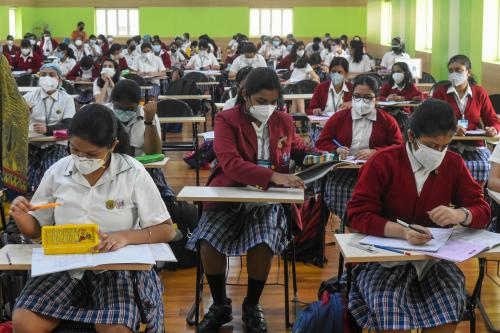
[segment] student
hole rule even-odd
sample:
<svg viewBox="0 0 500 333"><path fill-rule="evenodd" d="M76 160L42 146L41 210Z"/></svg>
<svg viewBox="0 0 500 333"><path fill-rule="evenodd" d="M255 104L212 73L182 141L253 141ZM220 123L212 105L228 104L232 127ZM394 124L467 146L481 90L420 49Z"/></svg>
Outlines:
<svg viewBox="0 0 500 333"><path fill-rule="evenodd" d="M453 109L446 103L436 100L427 100L412 114L406 143L383 150L370 159L360 172L360 177L348 206L349 226L357 231L374 236L405 239L412 244L424 244L431 240L430 232L426 227L449 227L460 225L472 228L482 228L490 222L490 208L484 199L481 187L474 181L461 158L447 149L457 128ZM349 311L360 326L366 329L384 332L421 329L425 332L453 333L465 310L467 300L464 275L454 263L443 260L384 263L377 262L356 265L352 272L352 281L348 304ZM403 227L396 223L396 219L400 219L422 230L424 234Z"/></svg>
<svg viewBox="0 0 500 333"><path fill-rule="evenodd" d="M6 44L3 50L4 55L7 54L9 55L11 59L14 59L18 53L22 52L21 51L20 47L14 44L14 39L12 35L8 35L6 39Z"/></svg>
<svg viewBox="0 0 500 333"><path fill-rule="evenodd" d="M381 89L379 100L384 101L407 101L422 100L422 92L414 85L412 74L407 63L403 62L397 62L392 67L392 73L387 83L384 83Z"/></svg>
<svg viewBox="0 0 500 333"><path fill-rule="evenodd" d="M96 102L97 103L102 104L109 103L111 99L111 92L115 85L121 78L118 63L110 59L104 59L99 67L101 69L99 78L94 81L93 88L93 92Z"/></svg>
<svg viewBox="0 0 500 333"><path fill-rule="evenodd" d="M43 35L43 39L40 44L40 47L42 50L44 58L55 55L54 54L54 53L58 46L58 42L56 40L52 39L50 31L45 31Z"/></svg>
<svg viewBox="0 0 500 333"><path fill-rule="evenodd" d="M133 71L142 76L150 77L153 88L150 92L150 95L157 97L160 92L160 79L157 77L162 77L166 75L166 69L160 57L155 56L152 49L152 45L148 43L143 43L141 46L141 56L136 58L133 64L130 68Z"/></svg>
<svg viewBox="0 0 500 333"><path fill-rule="evenodd" d="M287 222L285 212L280 204L209 204L204 207L204 211L199 223L187 245L188 249L199 250L213 299L213 303L204 318L197 327L197 333L213 332L232 320L232 302L226 295L226 256L236 256L247 253L248 288L247 295L243 303L242 317L248 332L267 332L267 327L263 311L259 301L272 264L273 254L280 254L286 248ZM215 137L214 148L218 159L218 163L208 182L208 186L243 186L248 185L266 189L272 184L288 187L304 188L303 180L292 174L288 174L288 157L298 161L302 161L308 149L296 134L292 119L287 113L275 111L282 94L280 81L274 71L268 68L256 68L248 75L243 92L243 101L231 109L218 113L215 120ZM270 142L279 143L273 146Z"/></svg>
<svg viewBox="0 0 500 333"><path fill-rule="evenodd" d="M115 43L110 46L109 51L105 53L104 57L111 59L119 64L119 72L129 69L129 67L125 58L122 53L122 48L120 44L116 43Z"/></svg>
<svg viewBox="0 0 500 333"><path fill-rule="evenodd" d="M161 41L159 40L154 40L152 45L153 51L156 56L161 58L163 63L164 67L168 69L172 67L171 59L169 53L168 55L167 51L162 49Z"/></svg>
<svg viewBox="0 0 500 333"><path fill-rule="evenodd" d="M140 54L137 50L137 46L135 41L133 40L135 39L128 39L126 43L126 48L122 50L122 54L125 59L129 68L133 63L136 57L140 56Z"/></svg>
<svg viewBox="0 0 500 333"><path fill-rule="evenodd" d="M220 68L219 64L214 54L209 52L209 43L203 39L198 42L199 53L191 57L187 65L186 64L186 69L192 69L198 71L215 70L219 70Z"/></svg>
<svg viewBox="0 0 500 333"><path fill-rule="evenodd" d="M349 43L348 36L344 34L340 36L341 44L344 51L348 54L349 52Z"/></svg>
<svg viewBox="0 0 500 333"><path fill-rule="evenodd" d="M352 107L337 112L329 118L321 132L320 136L316 143L316 147L322 150L337 154L342 160L351 157L357 160L368 160L381 148L402 143L402 135L396 122L391 116L384 112L376 109L375 104L379 91L379 86L376 80L368 76L357 76L353 82ZM328 175L325 184L325 201L330 211L338 216L343 217L347 202L350 198L358 176L357 170L342 170Z"/></svg>
<svg viewBox="0 0 500 333"><path fill-rule="evenodd" d="M77 61L79 61L86 55L85 53L85 49L83 41L80 37L77 37L73 42L73 43L68 46L73 49L74 55Z"/></svg>
<svg viewBox="0 0 500 333"><path fill-rule="evenodd" d="M319 53L313 53L309 58L309 63L313 69L314 72L318 75L320 82L324 82L330 79L329 74L329 70L323 66L323 61L322 63L321 57Z"/></svg>
<svg viewBox="0 0 500 333"><path fill-rule="evenodd" d="M313 50L313 46L316 45L316 53L317 52L322 52L320 51L324 48L321 42L321 38L319 37L314 37L312 42L308 43L305 47L305 50L307 55L311 55L315 50Z"/></svg>
<svg viewBox="0 0 500 333"><path fill-rule="evenodd" d="M456 135L460 136L464 136L468 130L472 130L484 128L486 136L494 137L500 132L500 125L486 90L478 85L472 76L470 59L464 55L456 55L450 59L448 63L449 79L450 83L436 88L433 94L433 98L441 99L449 103L452 107L458 120L458 129ZM490 167L489 160L490 152L484 145L483 141L469 141L466 143L454 143L452 148L461 153L461 154L474 179L484 184L488 178Z"/></svg>
<svg viewBox="0 0 500 333"><path fill-rule="evenodd" d="M32 47L29 40L23 39L21 42L20 47L21 51L17 54L13 60L14 68L15 71L25 71L33 74L37 73L42 65L42 58L37 54L33 52Z"/></svg>
<svg viewBox="0 0 500 333"><path fill-rule="evenodd" d="M97 43L98 45L101 49L102 54L104 54L108 52L109 50L109 48L106 37L102 34L101 34L97 36Z"/></svg>
<svg viewBox="0 0 500 333"><path fill-rule="evenodd" d="M292 50L292 54L295 54L295 62L292 64L293 68L292 74L286 84L295 84L301 81L306 80L312 80L320 83L320 78L313 69L309 62L309 59L307 55L304 55L304 51L296 49L297 43ZM298 100L293 100L291 106L290 112L295 113L305 113L305 102L302 98ZM292 55L292 59L294 58Z"/></svg>
<svg viewBox="0 0 500 333"><path fill-rule="evenodd" d="M188 49L186 48L190 47L191 42L190 39L190 34L186 32L183 35L183 43L182 48L184 49Z"/></svg>
<svg viewBox="0 0 500 333"><path fill-rule="evenodd" d="M186 60L182 53L178 51L177 43L173 42L170 45L170 56L172 67L182 67L186 65ZM192 44L191 42L190 45Z"/></svg>
<svg viewBox="0 0 500 333"><path fill-rule="evenodd" d="M113 36L109 35L108 35L106 39L107 41L108 46L110 47L114 44L114 40Z"/></svg>
<svg viewBox="0 0 500 333"><path fill-rule="evenodd" d="M370 59L364 52L364 45L362 41L353 38L350 43L350 50L349 55L347 59L350 65L349 67L351 73L363 73L370 72L372 69Z"/></svg>
<svg viewBox="0 0 500 333"><path fill-rule="evenodd" d="M247 43L242 46L241 51L241 55L232 62L231 68L229 72L229 78L234 79L241 68L249 66L253 68L267 67L266 61L262 55L257 53L257 49L253 43Z"/></svg>
<svg viewBox="0 0 500 333"><path fill-rule="evenodd" d="M305 56L305 46L304 42L300 41L297 41L293 46L290 53L290 65L288 69L292 70L293 71L295 64L297 61Z"/></svg>
<svg viewBox="0 0 500 333"><path fill-rule="evenodd" d="M238 98L241 94L241 92L245 84L246 80L246 78L253 68L249 66L240 69L237 74L235 79L236 83L236 93L233 97L231 94L232 90L229 90L230 94L230 98L226 101L223 107L223 111L234 107Z"/></svg>
<svg viewBox="0 0 500 333"><path fill-rule="evenodd" d="M72 97L61 88L62 78L62 71L58 64L49 63L42 66L40 73L39 88L23 96L30 108L29 136L33 137L38 136L52 136L54 130L60 130L67 129L75 112L75 103ZM67 156L67 141L59 141L54 143L30 143L28 151L28 188L30 192L34 191L39 185L43 175L49 167L63 157Z"/></svg>
<svg viewBox="0 0 500 333"><path fill-rule="evenodd" d="M161 45L161 48L164 50L169 50L169 46L164 42L160 39L159 35L154 35L153 37L153 41L159 41Z"/></svg>
<svg viewBox="0 0 500 333"><path fill-rule="evenodd" d="M66 43L60 43L56 51L56 59L52 62L58 65L61 69L63 78L74 68L77 63L77 61L72 48L70 48Z"/></svg>
<svg viewBox="0 0 500 333"><path fill-rule="evenodd" d="M85 55L88 56L92 56L95 61L100 57L103 55L101 47L98 45L97 41L97 37L94 35L90 35L89 39L87 43L85 43L84 50Z"/></svg>
<svg viewBox="0 0 500 333"><path fill-rule="evenodd" d="M26 33L24 37L24 38L29 40L32 50L33 54L37 55L40 59L43 59L43 52L41 48L37 43L38 43L37 36L34 34L30 33Z"/></svg>
<svg viewBox="0 0 500 333"><path fill-rule="evenodd" d="M79 22L78 22L76 30L73 31L71 35L71 39L74 41L78 38L82 40L83 41L87 40L87 35L85 31L84 32L85 24L85 23L81 21Z"/></svg>
<svg viewBox="0 0 500 333"><path fill-rule="evenodd" d="M286 54L286 48L282 43L281 38L278 36L274 36L270 44L266 44L261 47L258 52L258 53L262 55L266 61L271 62L278 61L282 59Z"/></svg>
<svg viewBox="0 0 500 333"><path fill-rule="evenodd" d="M175 234L169 213L153 182L142 164L126 154L128 146L128 138L122 126L118 123L111 110L102 105L92 104L85 107L76 114L69 130L71 155L61 160L50 168L45 175L39 188L30 202L23 197L16 198L10 207L10 213L22 234L29 238L41 238L41 226L62 225L73 223L95 223L99 225L100 242L96 250L103 252L114 251L128 245L170 242ZM62 320L95 324L97 332L131 332L136 330L141 321L134 291L136 287L145 312L147 331L152 332L164 332L164 309L162 296L163 288L155 270L145 271L69 271L49 274L29 279L16 302L13 318L14 330L21 332L53 331ZM47 202L63 203L59 207L35 211L32 205L48 203Z"/></svg>
<svg viewBox="0 0 500 333"><path fill-rule="evenodd" d="M99 66L96 64L91 56L84 56L80 62L76 64L70 72L66 75L66 79L73 81L86 81L93 82L99 77L100 73Z"/></svg>
<svg viewBox="0 0 500 333"><path fill-rule="evenodd" d="M332 60L336 57L342 57L347 58L348 56L344 49L342 47L342 41L339 39L332 39L331 42L331 52L325 55L324 62L325 67L329 67L330 64Z"/></svg>
<svg viewBox="0 0 500 333"><path fill-rule="evenodd" d="M199 50L198 49L198 40L197 42L196 40L191 42L190 47L185 50L182 50L177 43L173 42L176 44L177 48L177 52L179 52L187 59L194 56L194 55L198 54Z"/></svg>
<svg viewBox="0 0 500 333"><path fill-rule="evenodd" d="M6 52L5 53L4 48L6 48L6 45L2 45L0 42L0 57L3 56L5 57L9 65L9 67L12 71L14 64L14 63L8 52Z"/></svg>
<svg viewBox="0 0 500 333"><path fill-rule="evenodd" d="M391 51L385 53L382 59L381 63L381 67L388 69L392 67L396 62L400 62L403 60L410 59L410 57L405 51L405 45L399 36L392 39L391 46Z"/></svg>

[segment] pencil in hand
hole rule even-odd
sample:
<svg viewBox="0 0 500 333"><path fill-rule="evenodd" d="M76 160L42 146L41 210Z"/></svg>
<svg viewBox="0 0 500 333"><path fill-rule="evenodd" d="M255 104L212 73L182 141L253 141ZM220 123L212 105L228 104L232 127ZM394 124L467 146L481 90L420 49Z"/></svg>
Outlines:
<svg viewBox="0 0 500 333"><path fill-rule="evenodd" d="M397 218L396 223L397 223L402 226L408 228L421 234L429 235L430 234L432 240L433 238L434 240L434 236L430 233L425 232L425 231L418 228L412 225L402 221L398 219Z"/></svg>
<svg viewBox="0 0 500 333"><path fill-rule="evenodd" d="M32 206L32 210L37 210L53 208L58 207L63 205L60 203L46 203L48 204L36 205Z"/></svg>

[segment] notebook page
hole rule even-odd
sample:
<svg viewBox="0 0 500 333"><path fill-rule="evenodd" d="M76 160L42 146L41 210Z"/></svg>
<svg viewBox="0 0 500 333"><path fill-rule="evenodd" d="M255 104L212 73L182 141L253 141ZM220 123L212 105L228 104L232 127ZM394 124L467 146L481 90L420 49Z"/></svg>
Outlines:
<svg viewBox="0 0 500 333"><path fill-rule="evenodd" d="M57 272L61 272L86 267L93 267L94 263L92 259L92 254L83 254L61 255L45 255L43 252L43 248L34 248L32 254L32 259L31 276L34 277Z"/></svg>
<svg viewBox="0 0 500 333"><path fill-rule="evenodd" d="M168 244L164 243L153 243L155 244L150 244L148 245L153 256L156 262L177 262L177 260L171 248Z"/></svg>
<svg viewBox="0 0 500 333"><path fill-rule="evenodd" d="M483 229L474 229L462 227L458 227L453 229L454 231L451 237L453 240L457 239L469 242L474 244L483 246L484 249L490 249L496 246L500 245L500 234L491 232Z"/></svg>
<svg viewBox="0 0 500 333"><path fill-rule="evenodd" d="M129 245L115 251L109 252L92 254L92 258L95 266L113 264L156 264L155 260L148 245L146 243L141 245Z"/></svg>

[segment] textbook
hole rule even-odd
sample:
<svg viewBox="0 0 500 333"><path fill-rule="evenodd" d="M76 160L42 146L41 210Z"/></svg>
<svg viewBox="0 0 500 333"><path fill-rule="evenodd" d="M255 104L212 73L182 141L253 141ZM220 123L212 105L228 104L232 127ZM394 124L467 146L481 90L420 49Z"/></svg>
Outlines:
<svg viewBox="0 0 500 333"><path fill-rule="evenodd" d="M305 184L311 183L323 177L331 171L336 168L337 164L338 165L346 164L351 162L345 162L336 160L334 161L329 161L315 165L306 169L295 174L297 176L303 180Z"/></svg>
<svg viewBox="0 0 500 333"><path fill-rule="evenodd" d="M467 130L466 132L466 136L484 136L486 135L486 131L483 129L478 129L474 130Z"/></svg>

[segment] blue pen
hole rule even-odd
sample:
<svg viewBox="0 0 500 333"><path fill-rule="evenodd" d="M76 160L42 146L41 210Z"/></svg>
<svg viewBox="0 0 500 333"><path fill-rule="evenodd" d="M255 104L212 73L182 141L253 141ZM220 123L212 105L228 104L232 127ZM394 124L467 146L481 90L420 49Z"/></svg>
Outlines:
<svg viewBox="0 0 500 333"><path fill-rule="evenodd" d="M372 245L373 247L389 251L406 255L411 255L411 253L409 252L396 249L388 247L377 245Z"/></svg>
<svg viewBox="0 0 500 333"><path fill-rule="evenodd" d="M344 146L339 142L335 139L332 140L334 144L335 144L340 148L347 148Z"/></svg>

